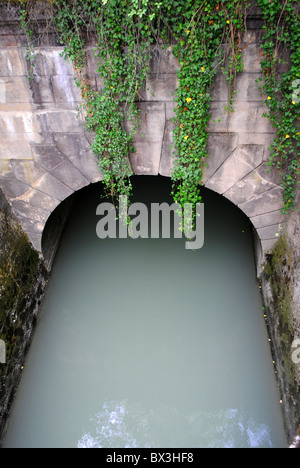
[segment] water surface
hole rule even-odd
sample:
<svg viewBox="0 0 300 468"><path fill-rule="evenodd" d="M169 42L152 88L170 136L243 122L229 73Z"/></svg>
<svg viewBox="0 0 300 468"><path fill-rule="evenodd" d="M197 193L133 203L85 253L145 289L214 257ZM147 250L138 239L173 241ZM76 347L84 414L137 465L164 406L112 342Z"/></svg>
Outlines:
<svg viewBox="0 0 300 468"><path fill-rule="evenodd" d="M58 252L45 300L39 325L27 360L5 440L4 447L170 447L183 448L206 447L286 447L278 390L276 383L258 284L256 279L251 225L241 212L219 195L204 189L205 213L205 246L199 251L186 251L184 239L99 240L96 235L96 208L100 201L101 184L83 191L75 204ZM135 201L169 202L170 182L162 178L140 177L134 179Z"/></svg>

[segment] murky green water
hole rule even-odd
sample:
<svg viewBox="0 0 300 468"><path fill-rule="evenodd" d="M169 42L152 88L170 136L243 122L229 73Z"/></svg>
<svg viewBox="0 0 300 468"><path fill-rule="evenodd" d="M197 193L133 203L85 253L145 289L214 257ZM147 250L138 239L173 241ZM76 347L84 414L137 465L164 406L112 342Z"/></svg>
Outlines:
<svg viewBox="0 0 300 468"><path fill-rule="evenodd" d="M5 447L171 447L176 448L213 447L286 447L279 398L255 271L251 228L244 216L223 198L205 190L205 247L198 251L185 251L184 240L131 240L99 240L96 235L96 208L99 202L99 185L86 190L75 205L58 253L45 301L41 320L25 368L4 444ZM169 202L170 181L160 178L135 178L135 195L137 201Z"/></svg>

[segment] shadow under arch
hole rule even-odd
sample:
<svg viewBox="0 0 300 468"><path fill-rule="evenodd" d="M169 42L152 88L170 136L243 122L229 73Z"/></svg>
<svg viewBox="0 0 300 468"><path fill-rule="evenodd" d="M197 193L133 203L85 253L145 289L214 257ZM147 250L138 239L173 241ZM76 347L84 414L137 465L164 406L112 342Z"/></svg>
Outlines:
<svg viewBox="0 0 300 468"><path fill-rule="evenodd" d="M211 192L215 194L219 197L224 200L228 207L232 206L232 209L237 211L241 213L247 220L252 229L253 243L254 252L256 268L257 278L259 278L261 274L261 270L264 259L264 251L262 241L257 230L252 221L242 209L228 198L224 195L218 192L204 186L202 187L202 191Z"/></svg>
<svg viewBox="0 0 300 468"><path fill-rule="evenodd" d="M49 273L51 271L63 232L72 208L74 202L76 198L80 193L82 189L70 196L59 204L56 208L51 214L46 222L43 232L41 244L42 256Z"/></svg>
<svg viewBox="0 0 300 468"><path fill-rule="evenodd" d="M42 254L47 268L49 272L51 271L63 232L74 204L83 197L88 199L90 193L98 190L99 196L99 203L102 201L112 201L105 196L102 182L96 182L85 187L79 190L63 201L58 206L52 213L46 222L42 237ZM137 200L147 204L167 202L171 205L174 202L171 195L172 187L172 182L170 177L162 176L142 176L136 175L132 177L133 187L133 201L135 201L135 191L138 191L141 198ZM256 229L249 218L238 206L222 195L204 186L201 188L204 205L206 200L210 195L210 199L221 200L226 210L240 213L244 218L249 227L252 231L254 253L258 277L263 259L263 252L262 243ZM213 213L213 201L210 205L211 216ZM205 217L209 214L206 212Z"/></svg>

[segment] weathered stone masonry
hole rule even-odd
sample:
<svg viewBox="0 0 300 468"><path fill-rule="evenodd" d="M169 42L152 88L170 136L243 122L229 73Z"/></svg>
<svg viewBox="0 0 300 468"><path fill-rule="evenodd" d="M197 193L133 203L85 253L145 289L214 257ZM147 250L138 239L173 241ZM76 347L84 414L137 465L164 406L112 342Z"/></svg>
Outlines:
<svg viewBox="0 0 300 468"><path fill-rule="evenodd" d="M51 37L46 45L36 48L35 69L36 77L29 84L24 39L20 30L20 23L13 12L0 7L0 186L7 201L5 210L9 215L9 222L18 227L14 233L21 237L21 228L42 259L37 265L33 261L32 282L36 284L34 292L38 297L26 309L26 314L19 313L29 324L25 332L19 334L20 353L6 374L7 387L1 387L1 408L0 421L6 415L12 387L17 380L20 364L28 342L22 338L29 336L44 285L43 260L50 270L63 223L67 216L68 205L61 204L79 190L102 179L97 161L90 148L92 138L77 115L77 107L81 99L80 92L74 83L75 69L61 57L62 48L57 46L55 38ZM244 73L237 78L234 113L223 111L228 102L228 88L223 74L218 74L212 92L211 120L209 126L209 150L210 156L204 178L205 186L226 197L241 209L252 221L255 230L258 271L261 278L282 394L288 437L292 438L300 422L299 384L299 367L291 361L291 347L293 339L300 338L300 319L299 212L290 217L284 217L280 211L283 206L280 179L276 171L268 172L266 165L274 132L268 120L261 115L266 111L255 80L261 76L261 58L260 40L262 32L259 17L249 19L243 47ZM170 149L174 126L171 119L174 115L173 93L178 85L176 71L179 66L170 48L164 51L155 46L151 63L151 72L139 98L142 120L141 132L135 138L136 153L131 156L132 166L136 175L162 175L170 178L172 167L172 153ZM86 75L93 88L98 91L102 85L97 72L92 42L86 51L87 62ZM53 229L42 243L46 222L55 211L56 220L53 224ZM10 244L1 223L0 236L9 252ZM9 312L1 310L0 324L4 322L2 316ZM261 266L267 253L267 261L261 273Z"/></svg>
<svg viewBox="0 0 300 468"><path fill-rule="evenodd" d="M9 412L17 383L20 377L26 354L30 344L32 335L40 307L47 280L47 272L38 254L31 246L17 219L13 215L9 206L0 188L0 339L5 343L6 353L6 363L0 363L0 440Z"/></svg>
<svg viewBox="0 0 300 468"><path fill-rule="evenodd" d="M90 149L91 135L86 132L82 121L78 120L76 109L81 99L80 92L74 81L75 71L61 56L62 48L57 46L36 48L35 77L30 85L23 41L18 24L7 17L1 22L0 14L0 85L2 89L0 107L0 185L29 238L38 251L42 250L41 240L45 224L50 215L60 203L76 191L91 183L101 180L97 162ZM276 173L267 173L265 162L270 154L268 149L273 137L273 130L268 120L262 117L264 110L256 79L261 76L261 58L259 44L261 30L249 29L244 39L243 57L245 66L244 73L237 79L237 93L234 105L235 113L223 111L229 99L225 77L219 72L213 91L212 116L209 128L210 137L209 144L210 156L204 185L229 199L246 213L257 230L263 253L273 246L278 232L284 227L285 220L280 213L282 206L282 190ZM150 74L144 89L140 94L140 107L142 111L142 128L135 140L136 153L130 158L136 175L156 175L171 176L172 154L169 147L172 142L174 107L172 92L176 89L178 64L170 47L166 52L154 47ZM92 45L87 50L87 78L95 90L102 86L97 73L97 65ZM251 21L249 27L257 27L256 23Z"/></svg>
<svg viewBox="0 0 300 468"><path fill-rule="evenodd" d="M289 220L287 227L282 234L274 248L267 256L267 261L264 265L261 277L263 295L267 317L271 334L280 388L282 395L284 416L288 438L293 438L300 423L300 367L299 362L293 362L292 353L297 350L292 347L293 343L300 338L300 218L299 211L292 214ZM298 210L300 207L300 196L298 196ZM298 350L296 357L300 355Z"/></svg>

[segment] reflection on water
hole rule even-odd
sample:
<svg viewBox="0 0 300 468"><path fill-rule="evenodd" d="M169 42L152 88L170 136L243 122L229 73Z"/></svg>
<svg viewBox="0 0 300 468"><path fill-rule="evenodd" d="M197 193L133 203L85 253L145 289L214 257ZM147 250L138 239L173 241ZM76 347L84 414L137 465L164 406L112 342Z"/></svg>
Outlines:
<svg viewBox="0 0 300 468"><path fill-rule="evenodd" d="M157 438L157 428L163 429L164 434L169 434L169 444L163 447L172 447L173 436L169 428L179 427L183 438L187 441L181 448L193 447L222 448L273 448L270 429L267 425L258 423L252 418L246 417L237 409L230 409L214 413L198 412L191 414L182 415L177 410L164 407L160 411L146 410L142 405L130 404L126 401L106 401L101 411L92 418L92 430L81 437L78 443L78 448L156 448L160 446L160 442ZM196 442L190 446L192 441Z"/></svg>

